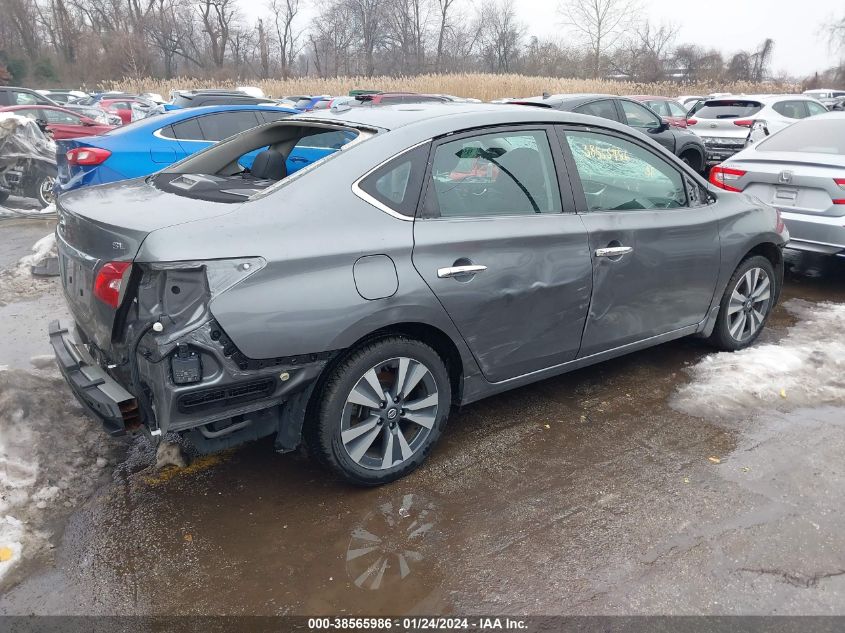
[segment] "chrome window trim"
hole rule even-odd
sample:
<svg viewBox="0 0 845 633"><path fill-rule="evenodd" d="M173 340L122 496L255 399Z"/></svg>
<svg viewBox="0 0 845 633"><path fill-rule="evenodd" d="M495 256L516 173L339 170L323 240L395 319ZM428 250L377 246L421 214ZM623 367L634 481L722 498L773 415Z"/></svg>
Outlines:
<svg viewBox="0 0 845 633"><path fill-rule="evenodd" d="M363 201L371 205L390 216L403 221L414 222L414 216L407 216L401 213L381 202L365 191L360 187L360 183L385 165L418 148L432 142L432 139L427 139L403 150L381 162L356 180L352 185L352 192Z"/></svg>

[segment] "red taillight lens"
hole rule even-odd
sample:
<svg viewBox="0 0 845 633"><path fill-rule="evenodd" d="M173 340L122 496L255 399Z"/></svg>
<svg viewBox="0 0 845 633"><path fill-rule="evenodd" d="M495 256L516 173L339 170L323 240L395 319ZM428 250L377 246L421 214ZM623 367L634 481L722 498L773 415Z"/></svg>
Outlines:
<svg viewBox="0 0 845 633"><path fill-rule="evenodd" d="M751 128L754 124L754 120L748 119L742 119L738 120L734 120L733 122L735 126Z"/></svg>
<svg viewBox="0 0 845 633"><path fill-rule="evenodd" d="M742 170L718 166L711 168L709 181L716 186L727 191L740 192L743 190L736 187L729 183L735 183L748 172Z"/></svg>
<svg viewBox="0 0 845 633"><path fill-rule="evenodd" d="M112 308L116 309L120 304L123 291L131 269L131 262L107 262L100 268L95 279L94 284L93 293L97 298Z"/></svg>
<svg viewBox="0 0 845 633"><path fill-rule="evenodd" d="M780 209L776 209L776 233L782 234L786 231L786 227L783 221L782 216Z"/></svg>
<svg viewBox="0 0 845 633"><path fill-rule="evenodd" d="M834 181L840 188L845 189L845 177L840 179L834 179ZM845 205L845 198L841 199L834 199L832 204L839 205Z"/></svg>
<svg viewBox="0 0 845 633"><path fill-rule="evenodd" d="M75 148L70 150L65 154L69 165L78 165L89 166L100 165L111 156L111 152L105 149L93 147L84 147L80 148Z"/></svg>
<svg viewBox="0 0 845 633"><path fill-rule="evenodd" d="M698 120L693 118L689 118L688 120L687 118L687 125L689 126L693 126L697 124L698 122Z"/></svg>

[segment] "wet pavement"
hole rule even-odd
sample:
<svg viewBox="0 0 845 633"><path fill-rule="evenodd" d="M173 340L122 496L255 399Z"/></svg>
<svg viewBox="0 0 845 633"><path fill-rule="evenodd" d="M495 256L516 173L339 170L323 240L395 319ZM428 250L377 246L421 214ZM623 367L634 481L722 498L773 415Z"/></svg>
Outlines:
<svg viewBox="0 0 845 633"><path fill-rule="evenodd" d="M845 405L791 409L772 384L772 399L719 418L703 407L694 416L675 405L680 388L695 383L694 366L712 351L696 340L682 340L513 391L454 412L442 441L420 470L394 485L362 491L337 482L301 454L276 455L269 440L195 462L185 470L152 471L140 441L108 441L118 462L94 496L56 521L50 548L0 598L0 613L12 614L554 614L845 614L845 534L842 529L845 476ZM43 354L43 327L32 311L63 312L56 287L36 297L6 305L0 317L12 315L13 345L4 345L0 362L27 371L28 354ZM845 302L845 262L791 256L784 299ZM797 317L779 306L760 345L787 342ZM11 262L21 255L9 235L20 230L36 232L15 240L28 246L44 233L0 223L0 256Z"/></svg>

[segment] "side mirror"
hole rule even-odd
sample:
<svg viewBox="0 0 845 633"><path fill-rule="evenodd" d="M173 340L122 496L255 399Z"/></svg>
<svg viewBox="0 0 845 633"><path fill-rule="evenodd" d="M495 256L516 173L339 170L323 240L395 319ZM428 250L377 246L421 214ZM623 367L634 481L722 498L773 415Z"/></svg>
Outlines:
<svg viewBox="0 0 845 633"><path fill-rule="evenodd" d="M670 125L666 119L661 119L658 125L648 130L652 133L660 133L664 132L669 129Z"/></svg>

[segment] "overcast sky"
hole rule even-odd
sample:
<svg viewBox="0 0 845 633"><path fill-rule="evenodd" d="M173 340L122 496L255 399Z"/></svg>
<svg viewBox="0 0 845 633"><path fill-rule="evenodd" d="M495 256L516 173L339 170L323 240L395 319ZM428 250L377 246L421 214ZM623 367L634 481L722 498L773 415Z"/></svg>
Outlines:
<svg viewBox="0 0 845 633"><path fill-rule="evenodd" d="M836 64L838 56L829 48L824 26L831 23L835 16L845 16L845 1L836 0L640 0L645 15L656 23L671 23L679 27L678 43L691 42L707 47L715 47L727 55L742 49L752 49L768 36L776 40L771 70L777 74L783 72L800 77L820 69L824 69ZM556 9L560 0L514 0L520 19L528 26L529 33L546 36L564 35ZM242 0L242 5L252 17L261 13L268 4L267 0ZM305 10L298 26L305 27L321 0L300 0ZM467 6L483 0L458 0L455 6Z"/></svg>

